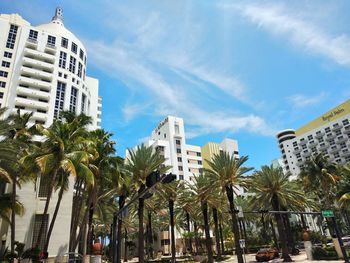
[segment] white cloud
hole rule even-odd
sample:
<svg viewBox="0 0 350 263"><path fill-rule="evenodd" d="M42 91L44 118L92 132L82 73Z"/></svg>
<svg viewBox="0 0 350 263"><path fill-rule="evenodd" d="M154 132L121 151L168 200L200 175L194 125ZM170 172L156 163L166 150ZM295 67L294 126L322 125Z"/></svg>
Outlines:
<svg viewBox="0 0 350 263"><path fill-rule="evenodd" d="M309 22L307 18L303 18L292 12L281 5L222 5L226 9L238 10L240 14L249 19L263 29L276 35L285 37L290 40L293 44L303 48L308 52L324 56L332 60L341 65L350 66L350 37L344 34L334 35L324 32L321 25Z"/></svg>
<svg viewBox="0 0 350 263"><path fill-rule="evenodd" d="M314 95L308 97L304 95L300 94L296 94L292 96L288 97L289 102L296 108L302 108L310 106L319 104L326 96L325 92L320 94L316 96Z"/></svg>
<svg viewBox="0 0 350 263"><path fill-rule="evenodd" d="M95 50L90 57L95 65L108 71L110 75L120 78L127 82L133 81L142 94L146 93L150 95L153 112L147 112L156 116L173 115L177 115L184 118L187 124L193 127L189 135L196 136L210 133L223 132L235 132L243 130L258 134L267 135L273 135L275 131L267 125L264 119L253 114L238 114L229 109L220 110L213 112L207 109L207 105L201 105L193 102L192 98L186 91L186 87L181 87L172 83L172 81L167 79L165 75L155 69L143 59L138 57L130 50L124 48L122 44L105 45L104 43L96 41L86 41L89 50ZM126 118L131 118L144 109L137 104L133 105L131 104L123 107L123 112ZM215 81L213 77L207 78L211 82ZM225 80L228 86L230 81Z"/></svg>

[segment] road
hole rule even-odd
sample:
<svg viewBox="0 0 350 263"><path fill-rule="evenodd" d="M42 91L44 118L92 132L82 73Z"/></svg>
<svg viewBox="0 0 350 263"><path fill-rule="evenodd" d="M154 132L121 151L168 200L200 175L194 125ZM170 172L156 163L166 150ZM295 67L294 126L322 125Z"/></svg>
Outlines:
<svg viewBox="0 0 350 263"><path fill-rule="evenodd" d="M294 263L295 262L309 262L309 263L314 262L318 262L337 263L344 262L344 260L327 261L323 260L311 260L313 261L307 260L307 258L305 252L301 251L301 252L299 255L295 256L291 256ZM245 255L246 261L246 263L254 263L258 262L255 260L255 254L247 254ZM231 256L230 259L223 261L226 263L236 263L237 261L237 260L236 256ZM276 263L283 262L283 259L274 259L274 260L267 261L271 263Z"/></svg>

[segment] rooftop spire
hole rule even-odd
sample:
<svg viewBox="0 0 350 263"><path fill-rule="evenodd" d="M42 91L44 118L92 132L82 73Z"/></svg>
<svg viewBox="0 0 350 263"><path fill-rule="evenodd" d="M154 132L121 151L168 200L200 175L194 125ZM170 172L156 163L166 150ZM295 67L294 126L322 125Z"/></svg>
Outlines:
<svg viewBox="0 0 350 263"><path fill-rule="evenodd" d="M63 23L63 11L61 7L56 7L55 12L55 14L53 18L52 17L52 21L56 21L54 20L58 21L57 20Z"/></svg>

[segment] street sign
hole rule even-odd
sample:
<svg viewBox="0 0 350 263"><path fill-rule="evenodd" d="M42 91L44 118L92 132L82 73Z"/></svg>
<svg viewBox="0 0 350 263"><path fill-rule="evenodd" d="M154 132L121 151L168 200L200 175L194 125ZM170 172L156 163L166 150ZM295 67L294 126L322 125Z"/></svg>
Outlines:
<svg viewBox="0 0 350 263"><path fill-rule="evenodd" d="M334 217L334 214L332 210L326 210L322 211L322 213L323 217L328 218Z"/></svg>
<svg viewBox="0 0 350 263"><path fill-rule="evenodd" d="M245 248L245 239L240 239L239 242L241 248Z"/></svg>

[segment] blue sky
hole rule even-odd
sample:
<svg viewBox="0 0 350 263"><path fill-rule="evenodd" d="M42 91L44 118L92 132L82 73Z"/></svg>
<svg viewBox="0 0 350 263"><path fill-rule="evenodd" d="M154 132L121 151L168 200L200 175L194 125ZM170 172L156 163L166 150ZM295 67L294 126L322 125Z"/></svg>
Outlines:
<svg viewBox="0 0 350 263"><path fill-rule="evenodd" d="M211 1L199 0L188 1L168 0L146 1L102 0L76 1L1 0L0 13L18 13L35 26L50 21L57 4L63 8L65 26L80 38L88 50L88 74L100 80L100 93L103 99L102 127L114 134L119 155L124 156L125 149L141 142L166 115L174 115L184 118L188 143L202 146L209 141L219 142L226 137L238 139L241 155L249 155L249 165L257 168L280 156L275 137L277 131L287 128L298 128L350 97L350 15L350 1Z"/></svg>

